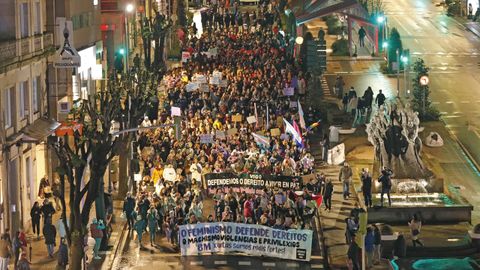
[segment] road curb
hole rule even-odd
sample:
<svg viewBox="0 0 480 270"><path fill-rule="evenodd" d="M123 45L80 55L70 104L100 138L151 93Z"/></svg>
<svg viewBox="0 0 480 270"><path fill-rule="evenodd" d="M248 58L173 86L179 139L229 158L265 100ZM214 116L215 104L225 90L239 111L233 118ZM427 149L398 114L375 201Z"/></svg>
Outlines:
<svg viewBox="0 0 480 270"><path fill-rule="evenodd" d="M459 146L468 159L468 161L470 161L477 171L480 171L480 166L470 153L463 143L462 143L452 131L446 127L446 124L443 119L439 120L441 121L444 126L444 127L453 139Z"/></svg>
<svg viewBox="0 0 480 270"><path fill-rule="evenodd" d="M121 233L117 239L114 244L114 252L111 253L108 257L108 262L106 268L107 270L113 269L114 263L116 260L117 256L123 249L126 237L125 238L126 227L127 229L127 224L128 223L124 222ZM121 245L121 249L120 247Z"/></svg>

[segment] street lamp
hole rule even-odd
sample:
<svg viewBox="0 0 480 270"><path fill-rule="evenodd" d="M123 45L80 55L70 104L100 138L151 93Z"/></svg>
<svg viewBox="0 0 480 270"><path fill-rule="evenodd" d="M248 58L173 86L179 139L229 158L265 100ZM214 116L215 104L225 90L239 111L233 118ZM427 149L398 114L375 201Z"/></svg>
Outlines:
<svg viewBox="0 0 480 270"><path fill-rule="evenodd" d="M377 21L380 25L381 24L385 21L385 17L382 15L378 17L377 16Z"/></svg>
<svg viewBox="0 0 480 270"><path fill-rule="evenodd" d="M133 12L135 8L133 4L129 3L125 6L124 12L124 16L125 34L125 46L126 50L125 59L125 64L126 70L128 73L129 67L129 53L130 55L129 43L130 39L129 36L128 17L127 19L128 14Z"/></svg>

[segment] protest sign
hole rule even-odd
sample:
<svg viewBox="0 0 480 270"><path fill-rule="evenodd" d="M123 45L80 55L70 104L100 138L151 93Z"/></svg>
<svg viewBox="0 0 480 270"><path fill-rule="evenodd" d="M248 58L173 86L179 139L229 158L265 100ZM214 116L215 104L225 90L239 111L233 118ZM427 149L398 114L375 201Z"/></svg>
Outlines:
<svg viewBox="0 0 480 270"><path fill-rule="evenodd" d="M209 86L206 84L201 84L200 87L200 91L203 92L209 92L210 90Z"/></svg>
<svg viewBox="0 0 480 270"><path fill-rule="evenodd" d="M171 107L171 116L181 116L181 108L179 107Z"/></svg>
<svg viewBox="0 0 480 270"><path fill-rule="evenodd" d="M285 134L281 134L280 137L281 140L289 140L289 136L288 135L284 133Z"/></svg>
<svg viewBox="0 0 480 270"><path fill-rule="evenodd" d="M284 96L293 96L294 94L294 88L290 87L286 88L284 88L283 91Z"/></svg>
<svg viewBox="0 0 480 270"><path fill-rule="evenodd" d="M208 51L209 55L212 57L216 57L218 53L218 48L214 47L216 48L210 48Z"/></svg>
<svg viewBox="0 0 480 270"><path fill-rule="evenodd" d="M280 129L276 128L270 130L271 136L280 136L281 132Z"/></svg>
<svg viewBox="0 0 480 270"><path fill-rule="evenodd" d="M315 174L309 174L307 175L303 175L302 178L302 182L304 186L305 184L313 182L314 179L315 181Z"/></svg>
<svg viewBox="0 0 480 270"><path fill-rule="evenodd" d="M188 61L191 57L191 56L190 52L186 51L183 51L181 57L182 57L181 61L184 63Z"/></svg>
<svg viewBox="0 0 480 270"><path fill-rule="evenodd" d="M217 78L220 80L222 79L222 72L218 71L214 71L212 74L212 77Z"/></svg>
<svg viewBox="0 0 480 270"><path fill-rule="evenodd" d="M199 84L202 84L207 83L207 80L205 76L206 75L196 74L193 79L193 81Z"/></svg>
<svg viewBox="0 0 480 270"><path fill-rule="evenodd" d="M281 128L282 126L283 128L284 120L283 122L283 117L279 116L276 118L276 123L277 127Z"/></svg>
<svg viewBox="0 0 480 270"><path fill-rule="evenodd" d="M163 174L163 178L168 181L172 181L172 182L177 180L177 175L175 169L172 167L168 167L164 169Z"/></svg>
<svg viewBox="0 0 480 270"><path fill-rule="evenodd" d="M256 123L257 121L256 117L254 116L251 116L247 117L247 122L250 124Z"/></svg>
<svg viewBox="0 0 480 270"><path fill-rule="evenodd" d="M215 85L219 85L220 83L220 79L217 77L211 77L210 82L210 84Z"/></svg>
<svg viewBox="0 0 480 270"><path fill-rule="evenodd" d="M186 91L189 92L195 91L195 90L199 88L199 85L196 83L191 82L193 83L188 83L186 86Z"/></svg>
<svg viewBox="0 0 480 270"><path fill-rule="evenodd" d="M328 156L327 163L331 165L338 165L344 162L345 160L345 144L343 143L336 146L329 150L328 151Z"/></svg>
<svg viewBox="0 0 480 270"><path fill-rule="evenodd" d="M228 87L228 80L221 80L219 83L219 87L225 88Z"/></svg>
<svg viewBox="0 0 480 270"><path fill-rule="evenodd" d="M178 232L181 255L185 256L217 253L240 252L250 255L274 257L285 259L303 261L310 261L311 257L312 237L312 230L282 230L260 225L226 222L217 222L213 223L202 223L183 225L179 226Z"/></svg>
<svg viewBox="0 0 480 270"><path fill-rule="evenodd" d="M238 131L237 132L237 128L232 128L228 130L227 131L227 136L232 136L236 135Z"/></svg>
<svg viewBox="0 0 480 270"><path fill-rule="evenodd" d="M224 131L221 131L217 130L215 134L215 136L216 138L221 140L226 139L226 135Z"/></svg>
<svg viewBox="0 0 480 270"><path fill-rule="evenodd" d="M297 108L298 106L298 102L296 101L290 101L290 106L288 107L293 108Z"/></svg>
<svg viewBox="0 0 480 270"><path fill-rule="evenodd" d="M241 122L242 120L242 115L238 114L234 115L232 117L232 122Z"/></svg>
<svg viewBox="0 0 480 270"><path fill-rule="evenodd" d="M213 143L213 135L209 134L201 134L200 137L200 142L206 144Z"/></svg>
<svg viewBox="0 0 480 270"><path fill-rule="evenodd" d="M276 175L258 174L239 174L239 175L232 173L210 173L205 175L206 186L210 189L214 189L218 187L244 187L256 189L272 188L295 189L300 188L301 177L287 176Z"/></svg>

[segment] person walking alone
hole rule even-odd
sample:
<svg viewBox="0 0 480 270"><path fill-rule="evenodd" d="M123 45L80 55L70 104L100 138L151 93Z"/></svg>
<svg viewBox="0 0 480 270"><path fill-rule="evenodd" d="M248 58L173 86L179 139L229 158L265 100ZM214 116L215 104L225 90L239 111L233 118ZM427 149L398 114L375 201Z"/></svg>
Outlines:
<svg viewBox="0 0 480 270"><path fill-rule="evenodd" d="M124 201L123 207L123 211L127 220L128 228L129 230L133 229L135 221L134 213L135 207L135 200L132 196L130 192L128 192L126 197Z"/></svg>
<svg viewBox="0 0 480 270"><path fill-rule="evenodd" d="M42 212L39 204L37 200L32 207L30 214L32 222L32 225L33 233L36 234L38 239L40 239L40 221Z"/></svg>
<svg viewBox="0 0 480 270"><path fill-rule="evenodd" d="M56 234L56 230L55 226L50 223L52 222L48 222L48 223L44 225L43 232L45 239L45 243L47 247L48 254L50 258L53 258L54 249L55 245Z"/></svg>
<svg viewBox="0 0 480 270"><path fill-rule="evenodd" d="M422 223L417 214L414 214L412 219L408 224L411 234L413 247L416 247L417 244L422 247L425 245L420 241L419 237L422 227Z"/></svg>
<svg viewBox="0 0 480 270"><path fill-rule="evenodd" d="M325 188L323 194L323 201L325 205L325 210L327 210L331 211L331 203L333 191L333 184L331 180L329 179L326 180Z"/></svg>
<svg viewBox="0 0 480 270"><path fill-rule="evenodd" d="M66 269L66 268L68 264L68 249L65 238L61 238L60 241L58 252L57 265L57 269Z"/></svg>
<svg viewBox="0 0 480 270"><path fill-rule="evenodd" d="M378 94L377 95L375 99L375 102L377 105L379 107L383 105L384 105L386 98L384 94L383 94L381 89L380 89Z"/></svg>
<svg viewBox="0 0 480 270"><path fill-rule="evenodd" d="M361 26L358 32L359 38L359 43L360 47L365 47L365 45L364 40L366 36L366 32L364 28L362 27L364 26Z"/></svg>
<svg viewBox="0 0 480 270"><path fill-rule="evenodd" d="M372 207L372 190L371 192L372 186L372 179L368 171L368 168L362 168L361 178L362 184L362 191L364 198L365 206L368 207Z"/></svg>
<svg viewBox="0 0 480 270"><path fill-rule="evenodd" d="M348 198L350 194L349 189L353 173L351 168L347 162L344 162L344 166L340 169L339 178L339 182L340 180L343 184L343 196L344 200L348 199Z"/></svg>
<svg viewBox="0 0 480 270"><path fill-rule="evenodd" d="M351 242L349 246L347 254L351 264L353 270L359 270L361 269L360 264L360 248L356 242L355 235L355 233L352 237Z"/></svg>
<svg viewBox="0 0 480 270"><path fill-rule="evenodd" d="M159 218L158 213L155 207L154 208L154 204L153 203L147 213L148 228L150 237L150 242L151 246L154 246L155 244L155 238L157 230L158 224L158 220Z"/></svg>

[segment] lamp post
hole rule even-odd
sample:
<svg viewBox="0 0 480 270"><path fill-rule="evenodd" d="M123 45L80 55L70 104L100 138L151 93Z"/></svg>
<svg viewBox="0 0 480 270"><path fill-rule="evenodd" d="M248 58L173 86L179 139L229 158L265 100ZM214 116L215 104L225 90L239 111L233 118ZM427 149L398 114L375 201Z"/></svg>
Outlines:
<svg viewBox="0 0 480 270"><path fill-rule="evenodd" d="M126 50L125 55L125 66L127 73L129 69L129 56L130 52L129 45L129 41L130 39L129 34L128 17L127 17L130 12L131 14L134 10L134 5L130 3L128 3L125 7L124 11L124 15L125 35L125 46Z"/></svg>
<svg viewBox="0 0 480 270"><path fill-rule="evenodd" d="M408 60L407 56L403 55L401 57L401 61L403 62L404 66L404 94L407 98L408 96L408 91L407 82L408 64Z"/></svg>
<svg viewBox="0 0 480 270"><path fill-rule="evenodd" d="M401 96L400 95L399 90L400 92L400 84L399 80L400 72L400 53L398 48L397 47L396 54L396 60L397 76L397 97Z"/></svg>

